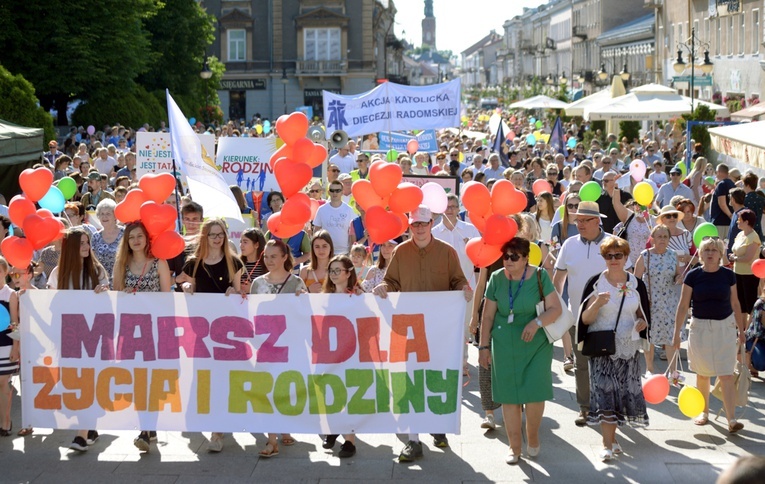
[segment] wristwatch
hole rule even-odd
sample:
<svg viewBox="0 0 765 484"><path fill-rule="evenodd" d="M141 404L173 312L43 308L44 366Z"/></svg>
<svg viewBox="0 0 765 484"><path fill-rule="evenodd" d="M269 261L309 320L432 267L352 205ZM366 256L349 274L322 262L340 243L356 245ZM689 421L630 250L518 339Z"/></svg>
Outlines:
<svg viewBox="0 0 765 484"><path fill-rule="evenodd" d="M540 319L538 317L534 319L536 320L535 321L538 327L541 328L543 325Z"/></svg>
<svg viewBox="0 0 765 484"><path fill-rule="evenodd" d="M490 346L479 346L478 348L479 352L481 350L489 350L491 349Z"/></svg>

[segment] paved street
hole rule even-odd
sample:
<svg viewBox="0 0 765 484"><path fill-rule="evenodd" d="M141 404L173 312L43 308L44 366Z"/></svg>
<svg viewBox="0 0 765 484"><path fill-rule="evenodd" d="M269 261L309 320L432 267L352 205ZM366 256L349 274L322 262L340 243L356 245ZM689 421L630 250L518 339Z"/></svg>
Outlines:
<svg viewBox="0 0 765 484"><path fill-rule="evenodd" d="M493 481L510 482L578 482L713 483L717 474L739 456L765 453L765 381L754 380L749 406L741 419L747 427L737 436L728 436L725 418L697 428L679 412L676 403L678 389L673 389L670 398L659 406L649 406L650 425L648 429L617 434L626 454L607 465L599 461L600 437L596 428L576 428L573 422L575 416L574 377L562 373L561 347L557 347L554 367L555 401L548 403L542 426L541 453L534 462L524 457L518 466L506 466L507 437L502 429L485 433L479 428L481 417L476 367L471 366L471 379L465 390L462 414L462 435L449 435L451 447L443 450L432 447L429 437L425 439L425 457L412 465L398 464L396 458L404 441L393 435L359 435L357 455L353 459L341 460L322 448L317 435L296 435L298 443L291 447L280 447L280 456L269 459L259 459L256 452L266 444L265 436L258 434L236 434L226 437L226 448L218 455L204 452L206 439L198 433L159 432L159 441L149 454L140 454L131 442L137 431L104 434L88 453L80 454L67 449L74 432L36 429L33 436L0 438L0 466L3 482L59 483L64 482L152 483L241 482L306 482L363 481L368 483L407 479L459 482ZM13 410L14 431L20 424L20 403L16 395ZM470 347L470 362L475 365L478 352ZM722 404L713 399L712 411L716 413ZM657 368L663 368L665 362L657 361Z"/></svg>

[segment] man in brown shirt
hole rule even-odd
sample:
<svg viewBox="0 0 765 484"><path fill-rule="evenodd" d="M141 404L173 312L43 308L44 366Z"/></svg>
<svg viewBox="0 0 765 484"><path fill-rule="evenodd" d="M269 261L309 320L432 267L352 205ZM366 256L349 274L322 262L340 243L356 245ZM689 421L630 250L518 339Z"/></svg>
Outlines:
<svg viewBox="0 0 765 484"><path fill-rule="evenodd" d="M409 221L412 235L411 239L401 244L395 249L382 283L374 288L373 293L383 298L387 298L387 292L420 292L462 290L467 301L472 301L473 291L464 275L455 249L450 245L433 237L431 233L432 225L432 213L426 205L420 205L418 209L411 214ZM399 456L399 462L411 462L418 457L423 457L422 445L417 434L410 434L408 443ZM448 441L445 434L432 434L435 447L448 447ZM460 318L455 318L454 324L462 324Z"/></svg>

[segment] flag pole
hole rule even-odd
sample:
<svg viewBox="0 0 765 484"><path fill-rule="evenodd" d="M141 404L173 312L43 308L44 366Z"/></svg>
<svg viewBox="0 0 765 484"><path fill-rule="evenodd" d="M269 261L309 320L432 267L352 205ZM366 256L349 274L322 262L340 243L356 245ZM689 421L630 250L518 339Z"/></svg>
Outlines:
<svg viewBox="0 0 765 484"><path fill-rule="evenodd" d="M182 225L180 209L180 202L181 196L178 189L179 181L177 177L177 170L174 156L172 159L173 175L175 179L175 186L174 191L176 203L177 218L177 222L178 230L179 234L183 235L182 230Z"/></svg>

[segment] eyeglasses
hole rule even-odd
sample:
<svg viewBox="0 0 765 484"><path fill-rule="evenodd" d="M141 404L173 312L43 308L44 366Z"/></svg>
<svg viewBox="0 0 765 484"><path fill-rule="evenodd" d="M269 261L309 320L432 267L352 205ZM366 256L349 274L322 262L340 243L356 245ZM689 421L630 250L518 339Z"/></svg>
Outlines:
<svg viewBox="0 0 765 484"><path fill-rule="evenodd" d="M603 159L602 164L607 165L609 165L613 162L604 160Z"/></svg>
<svg viewBox="0 0 765 484"><path fill-rule="evenodd" d="M311 189L310 188L309 193L319 193L322 191L319 189Z"/></svg>
<svg viewBox="0 0 765 484"><path fill-rule="evenodd" d="M367 161L364 159L357 159L356 162L358 163Z"/></svg>
<svg viewBox="0 0 765 484"><path fill-rule="evenodd" d="M606 260L614 260L614 259L618 260L622 260L624 257L624 253L607 253L609 254L604 254L603 257Z"/></svg>
<svg viewBox="0 0 765 484"><path fill-rule="evenodd" d="M663 215L662 214L662 218L675 219L679 218L677 213L668 213Z"/></svg>
<svg viewBox="0 0 765 484"><path fill-rule="evenodd" d="M410 225L415 228L421 228L426 226L431 222L414 222L410 224Z"/></svg>
<svg viewBox="0 0 765 484"><path fill-rule="evenodd" d="M670 176L680 176L681 174L682 173L678 173L674 172L676 173L670 173Z"/></svg>
<svg viewBox="0 0 765 484"><path fill-rule="evenodd" d="M342 189L329 189L329 193L341 193L342 191Z"/></svg>
<svg viewBox="0 0 765 484"><path fill-rule="evenodd" d="M556 171L549 171L547 172L548 176L551 175L556 175L559 173Z"/></svg>
<svg viewBox="0 0 765 484"><path fill-rule="evenodd" d="M521 255L517 253L513 253L507 254L509 253L504 253L503 256L503 261L511 260L512 262L516 262L520 260L521 256Z"/></svg>
<svg viewBox="0 0 765 484"><path fill-rule="evenodd" d="M458 154L451 154L448 156L453 157L457 157L460 155Z"/></svg>
<svg viewBox="0 0 765 484"><path fill-rule="evenodd" d="M339 275L344 272L348 272L348 270L346 269L333 269L328 271L328 273L331 275Z"/></svg>
<svg viewBox="0 0 765 484"><path fill-rule="evenodd" d="M570 203L566 204L567 209L572 210L577 210L579 206L579 204L577 203Z"/></svg>
<svg viewBox="0 0 765 484"><path fill-rule="evenodd" d="M575 222L577 225L586 223L594 220L598 220L598 218L594 217L590 217L592 218L577 218Z"/></svg>
<svg viewBox="0 0 765 484"><path fill-rule="evenodd" d="M221 232L222 233L214 233L216 234L210 233L208 234L208 238L213 239L211 240L221 239L225 238L225 234Z"/></svg>
<svg viewBox="0 0 765 484"><path fill-rule="evenodd" d="M703 238L702 236L702 241L705 241L710 239L713 240L717 241L721 239L720 238L719 236L704 236Z"/></svg>
<svg viewBox="0 0 765 484"><path fill-rule="evenodd" d="M331 172L335 172L336 173L341 171L338 169L331 169L327 171Z"/></svg>

